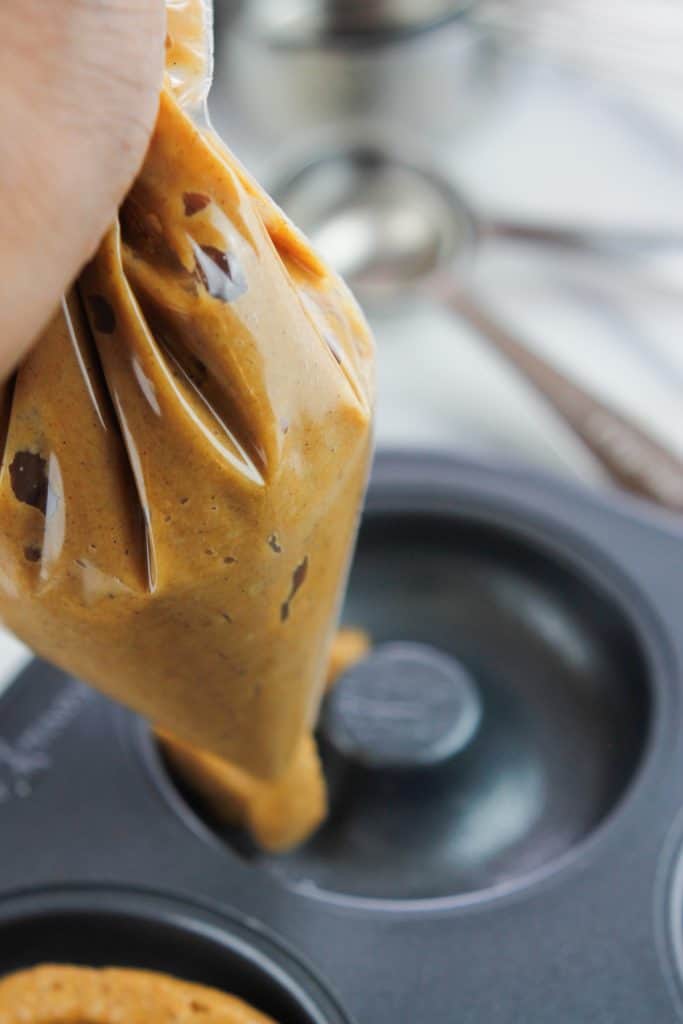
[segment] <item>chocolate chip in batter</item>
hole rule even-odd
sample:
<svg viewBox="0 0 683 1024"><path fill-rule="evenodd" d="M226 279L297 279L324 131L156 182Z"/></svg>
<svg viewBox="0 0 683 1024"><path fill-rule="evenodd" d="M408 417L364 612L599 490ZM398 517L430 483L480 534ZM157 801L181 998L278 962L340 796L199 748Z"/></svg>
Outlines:
<svg viewBox="0 0 683 1024"><path fill-rule="evenodd" d="M283 622L288 619L290 610L290 604L306 579L308 568L308 556L306 556L300 564L295 568L292 578L292 583L289 595L286 601L282 604L280 615Z"/></svg>
<svg viewBox="0 0 683 1024"><path fill-rule="evenodd" d="M10 476L12 488L16 498L21 502L36 508L44 515L46 510L48 492L47 461L39 454L27 451L21 451L16 453L10 467Z"/></svg>
<svg viewBox="0 0 683 1024"><path fill-rule="evenodd" d="M24 547L24 555L27 561L35 563L40 561L42 556L42 549L33 545L28 545Z"/></svg>
<svg viewBox="0 0 683 1024"><path fill-rule="evenodd" d="M210 197L204 194L195 192L183 192L183 199L185 216L190 217L204 209L210 204Z"/></svg>
<svg viewBox="0 0 683 1024"><path fill-rule="evenodd" d="M282 552L282 548L281 548L277 534L273 533L268 538L267 542L270 547L274 552L278 554Z"/></svg>
<svg viewBox="0 0 683 1024"><path fill-rule="evenodd" d="M192 243L195 254L197 273L201 282L212 297L224 302L230 302L235 300L245 293L247 289L247 282L236 256L210 245L202 246Z"/></svg>
<svg viewBox="0 0 683 1024"><path fill-rule="evenodd" d="M290 595L290 601L296 594L306 579L308 568L308 556L306 556L302 562L298 565L293 574L292 589Z"/></svg>
<svg viewBox="0 0 683 1024"><path fill-rule="evenodd" d="M227 253L214 246L207 245L200 247L201 251L212 260L215 265L226 275L231 276L230 261Z"/></svg>
<svg viewBox="0 0 683 1024"><path fill-rule="evenodd" d="M96 294L88 296L88 303L90 310L94 327L98 332L106 334L113 334L116 328L116 320L113 308L106 298L100 295Z"/></svg>

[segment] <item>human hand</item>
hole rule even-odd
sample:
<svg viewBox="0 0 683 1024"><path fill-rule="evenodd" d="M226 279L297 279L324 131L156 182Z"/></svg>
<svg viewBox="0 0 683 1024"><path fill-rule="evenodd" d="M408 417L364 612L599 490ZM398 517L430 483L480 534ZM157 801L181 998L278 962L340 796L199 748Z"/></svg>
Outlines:
<svg viewBox="0 0 683 1024"><path fill-rule="evenodd" d="M165 13L163 0L6 0L0 4L0 379L5 378L39 333L84 262L92 255L141 163L155 119L163 68Z"/></svg>

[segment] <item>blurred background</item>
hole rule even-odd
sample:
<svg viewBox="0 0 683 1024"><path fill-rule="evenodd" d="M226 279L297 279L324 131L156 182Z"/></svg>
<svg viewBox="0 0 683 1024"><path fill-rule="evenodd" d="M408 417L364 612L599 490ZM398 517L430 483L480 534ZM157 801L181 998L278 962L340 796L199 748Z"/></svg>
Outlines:
<svg viewBox="0 0 683 1024"><path fill-rule="evenodd" d="M216 0L215 77L209 109L215 129L355 285L377 336L379 351L379 446L434 446L497 462L510 460L584 482L587 487L654 491L675 513L683 507L683 359L681 336L683 300L683 8L677 0L496 0ZM21 644L2 636L2 663L9 676L27 654ZM664 458L658 479L647 471Z"/></svg>
<svg viewBox="0 0 683 1024"><path fill-rule="evenodd" d="M287 184L304 168L339 145L370 139L394 148L400 158L417 159L456 186L478 216L587 230L661 232L680 244L636 250L617 244L598 255L491 236L457 271L474 283L481 302L537 352L683 456L683 355L678 331L683 295L683 65L683 10L678 2L559 0L260 0L217 0L216 76L210 104L214 127L343 271L353 270L348 249L363 244L339 218L339 195L331 195L323 223L314 193L345 189L333 180L344 168L311 175L292 190ZM594 484L605 478L584 445L480 333L448 313L441 302L411 294L409 302L364 302L378 337L380 374L379 444L444 446L520 460ZM392 181L379 177L359 200L382 205ZM401 187L397 201L406 216L421 200Z"/></svg>

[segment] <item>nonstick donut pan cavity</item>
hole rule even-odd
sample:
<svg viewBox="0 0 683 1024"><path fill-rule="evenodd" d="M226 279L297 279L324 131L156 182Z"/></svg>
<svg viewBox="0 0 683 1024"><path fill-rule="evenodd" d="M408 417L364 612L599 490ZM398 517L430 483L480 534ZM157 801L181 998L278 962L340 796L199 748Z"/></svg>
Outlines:
<svg viewBox="0 0 683 1024"><path fill-rule="evenodd" d="M237 918L218 915L200 906L148 891L94 886L36 889L6 900L0 908L0 969L3 973L32 966L37 963L65 963L92 966L118 966L162 972L234 994L285 1024L344 1024L346 1018L316 978L290 954L262 931Z"/></svg>
<svg viewBox="0 0 683 1024"><path fill-rule="evenodd" d="M362 623L378 646L364 670L359 665L355 712L368 732L353 751L338 750L338 722L323 714L320 739L330 785L331 811L327 823L310 843L291 855L256 860L288 884L330 893L394 900L456 896L519 880L562 857L595 829L619 801L634 775L646 743L652 716L646 654L626 613L589 573L572 570L566 560L504 525L474 521L456 510L455 515L423 518L376 514L368 517L360 541L346 609L348 623ZM477 722L464 743L441 759L388 767L373 762L381 726L391 735L406 721L406 732L417 743L423 740L433 674L431 652L440 652L444 670L463 675L478 707ZM463 713L462 703L451 711L436 693L438 722ZM392 681L406 661L406 688L393 700ZM379 674L390 672L382 698L373 702ZM347 690L352 681L342 680L339 690Z"/></svg>
<svg viewBox="0 0 683 1024"><path fill-rule="evenodd" d="M169 773L145 724L62 674L35 662L0 703L0 826L2 834L1 892L58 881L160 889L212 905L227 922L254 919L297 951L292 960L310 962L351 1019L376 1023L421 1020L495 1024L593 1021L666 1022L678 1020L659 935L666 912L656 892L667 837L682 801L680 585L683 578L683 538L671 522L648 519L637 505L616 506L545 478L433 456L382 455L377 461L351 579L344 620L372 633L372 655L339 681L322 714L319 738L330 788L330 820L307 845L283 858L259 854L241 836L220 831ZM0 971L16 966L7 953L5 916L0 922ZM168 937L167 925L150 925L153 933ZM170 956L167 969L188 977Z"/></svg>

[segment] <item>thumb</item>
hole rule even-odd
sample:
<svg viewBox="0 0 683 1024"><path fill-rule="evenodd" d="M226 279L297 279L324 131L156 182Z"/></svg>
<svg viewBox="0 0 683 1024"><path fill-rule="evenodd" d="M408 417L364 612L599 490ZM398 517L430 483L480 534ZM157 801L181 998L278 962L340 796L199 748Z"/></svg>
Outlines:
<svg viewBox="0 0 683 1024"><path fill-rule="evenodd" d="M165 12L163 0L22 0L21 4L0 4L0 175L0 379L6 376L48 320L61 296L100 241L142 161L155 118L163 68Z"/></svg>

